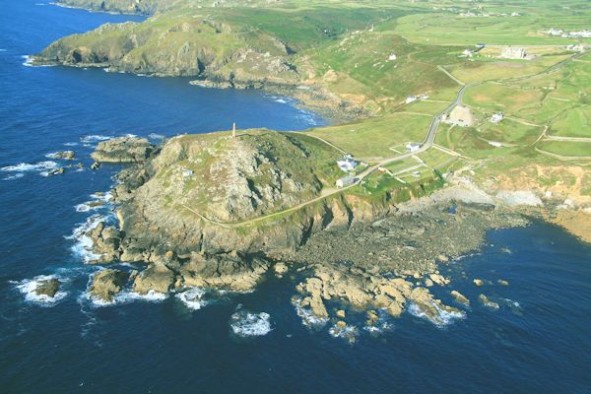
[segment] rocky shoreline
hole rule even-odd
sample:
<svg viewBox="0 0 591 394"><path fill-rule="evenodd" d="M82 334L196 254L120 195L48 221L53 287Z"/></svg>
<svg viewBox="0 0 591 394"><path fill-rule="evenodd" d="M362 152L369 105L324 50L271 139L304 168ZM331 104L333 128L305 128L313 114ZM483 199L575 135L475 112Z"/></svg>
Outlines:
<svg viewBox="0 0 591 394"><path fill-rule="evenodd" d="M235 293L251 292L270 275L298 280L294 290L293 303L307 325L334 321L336 329L345 329L348 311L366 311L368 325L376 324L380 309L392 317L399 317L408 307L435 324L445 324L449 316L461 317L470 301L451 287L448 294L456 300L457 306L446 305L431 292L430 288L452 286L451 279L442 275L441 267L462 256L478 249L484 241L486 232L491 229L527 225L527 219L513 210L505 208L492 198L468 183L459 181L429 196L402 204L357 209L353 204L341 206L341 211L347 213L339 219L335 208L348 200L338 200L339 204L324 204L321 211L304 211L303 219L325 225L302 227L293 222L273 223L273 231L263 230L256 235L265 234L266 247L236 243L231 251L205 247L203 242L195 243L193 250L188 249L185 242L196 228L182 224L182 236L160 235L157 229L150 230L161 244L149 243L142 247L141 238L146 227L130 227L139 213L134 204L138 191L157 173L155 157L168 149L147 145L145 140L125 137L100 143L93 157L100 162L130 163L118 174L119 182L112 191L119 225L110 226L100 222L85 234L92 242L97 259L91 262L105 267L92 276L89 286L89 295L99 303L113 303L124 290L145 296L183 292L188 289L219 290ZM286 232L296 231L300 234L295 243L284 243ZM120 262L129 262L135 265L131 271L107 265ZM193 215L187 221L197 221ZM331 206L335 211L326 211ZM323 211L326 217L318 216Z"/></svg>

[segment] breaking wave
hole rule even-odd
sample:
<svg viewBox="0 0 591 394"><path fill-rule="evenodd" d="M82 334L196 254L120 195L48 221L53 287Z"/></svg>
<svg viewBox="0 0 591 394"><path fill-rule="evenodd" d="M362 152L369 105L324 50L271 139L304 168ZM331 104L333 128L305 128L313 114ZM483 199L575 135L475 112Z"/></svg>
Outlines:
<svg viewBox="0 0 591 394"><path fill-rule="evenodd" d="M346 340L350 343L354 343L359 335L359 329L355 326L349 325L347 324L343 325L339 325L338 323L329 328L329 333L332 337L337 338L341 338Z"/></svg>
<svg viewBox="0 0 591 394"><path fill-rule="evenodd" d="M59 279L54 275L40 275L42 276L37 276L32 279L25 279L19 282L16 282L16 287L25 297L25 301L48 307L53 306L58 302L66 297L68 293L64 291L58 291L53 298L43 294L37 294L38 287L45 281L55 279Z"/></svg>
<svg viewBox="0 0 591 394"><path fill-rule="evenodd" d="M0 171L5 172L23 173L28 172L36 172L42 175L47 176L48 172L58 168L58 164L54 161L44 161L36 163L21 163L14 165L5 166L0 168Z"/></svg>
<svg viewBox="0 0 591 394"><path fill-rule="evenodd" d="M74 229L72 235L66 237L65 239L74 240L75 244L71 248L74 255L82 259L86 263L90 263L98 261L101 257L101 255L97 254L92 251L93 242L91 238L86 234L98 226L98 225L107 219L103 216L96 214L91 216L83 223Z"/></svg>
<svg viewBox="0 0 591 394"><path fill-rule="evenodd" d="M175 297L181 301L186 307L192 310L198 310L202 308L209 303L205 300L203 298L206 292L203 288L191 288L187 290L176 294Z"/></svg>
<svg viewBox="0 0 591 394"><path fill-rule="evenodd" d="M300 298L295 298L292 302L296 310L297 315L302 319L302 324L308 327L313 328L320 328L324 327L327 323L329 319L315 316L309 308L306 308L301 305L302 299Z"/></svg>
<svg viewBox="0 0 591 394"><path fill-rule="evenodd" d="M231 321L230 325L233 333L240 337L246 337L263 336L269 333L272 329L270 320L270 316L267 312L255 313L249 312L245 310L242 310L235 313L231 316Z"/></svg>
<svg viewBox="0 0 591 394"><path fill-rule="evenodd" d="M438 313L435 315L431 315L427 313L418 305L414 303L411 303L408 310L413 316L427 320L439 327L447 326L455 322L457 320L466 318L466 313L462 311L448 311L443 309L436 303L430 303Z"/></svg>

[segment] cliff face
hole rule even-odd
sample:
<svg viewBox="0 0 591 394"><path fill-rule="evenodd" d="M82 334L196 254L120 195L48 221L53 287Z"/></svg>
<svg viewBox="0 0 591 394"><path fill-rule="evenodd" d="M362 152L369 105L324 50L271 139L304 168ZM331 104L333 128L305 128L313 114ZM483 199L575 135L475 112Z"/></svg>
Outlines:
<svg viewBox="0 0 591 394"><path fill-rule="evenodd" d="M352 196L344 197L340 195L323 199L340 174L335 162L340 154L328 145L301 134L280 133L263 130L248 130L233 137L229 134L191 135L176 137L167 142L156 156L146 163L122 172L122 183L115 188L114 195L119 203L120 241L109 243L117 249L108 255L126 261L153 261L170 251L180 256L195 252L213 254L233 252L254 253L295 248L302 244L314 233L330 227L348 227L356 221L372 220L388 211L387 204L371 204ZM103 245L102 235L113 238L102 229L91 234L97 245Z"/></svg>
<svg viewBox="0 0 591 394"><path fill-rule="evenodd" d="M154 16L149 23L140 23L106 24L95 30L85 34L66 37L53 43L34 59L38 63L62 64L72 66L89 66L104 67L112 71L169 76L191 76L216 82L221 81L237 87L261 87L266 84L285 85L297 84L300 79L296 69L288 60L289 49L278 39L268 34L245 27L218 22L208 17L196 15L190 19L184 14L179 16L166 14Z"/></svg>
<svg viewBox="0 0 591 394"><path fill-rule="evenodd" d="M71 7L82 8L96 11L128 13L148 15L153 13L162 6L166 6L167 1L157 0L59 0L58 4ZM175 3L175 1L171 1L167 3Z"/></svg>

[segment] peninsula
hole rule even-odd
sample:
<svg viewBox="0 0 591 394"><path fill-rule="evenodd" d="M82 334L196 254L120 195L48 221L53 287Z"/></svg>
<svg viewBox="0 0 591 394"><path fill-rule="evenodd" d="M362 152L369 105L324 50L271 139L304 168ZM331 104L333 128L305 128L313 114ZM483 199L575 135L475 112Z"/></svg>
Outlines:
<svg viewBox="0 0 591 394"><path fill-rule="evenodd" d="M591 242L591 147L590 120L591 40L583 35L556 36L550 28L584 31L591 16L580 1L522 3L500 4L489 0L474 4L443 1L305 2L294 0L256 1L62 0L65 5L109 11L151 14L145 22L105 25L93 31L59 39L33 58L33 63L85 67L101 67L110 72L193 77L192 85L217 88L260 89L289 96L333 120L332 126L300 132L281 132L259 129L176 136L157 147L142 139L117 139L100 143L93 157L98 162L132 163L123 169L113 193L117 206L118 226L100 223L89 232L100 265L116 262L149 263L140 273L108 269L95 276L91 292L107 303L129 282L136 293L165 293L191 287L220 288L238 292L250 291L271 271L283 276L293 264L306 264L294 303L308 320L344 319L344 313L327 309L327 301L369 310L384 308L395 317L411 302L437 325L443 312L458 315L461 311L434 298L428 288L450 282L438 272L438 265L479 247L488 228L525 225L524 215L555 222L585 240ZM451 292L461 305L463 295Z"/></svg>

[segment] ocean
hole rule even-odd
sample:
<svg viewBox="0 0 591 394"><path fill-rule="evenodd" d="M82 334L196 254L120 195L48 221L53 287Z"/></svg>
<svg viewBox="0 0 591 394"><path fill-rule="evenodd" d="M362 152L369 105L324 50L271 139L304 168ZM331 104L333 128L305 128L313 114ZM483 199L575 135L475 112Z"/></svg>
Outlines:
<svg viewBox="0 0 591 394"><path fill-rule="evenodd" d="M239 128L262 127L283 130L301 130L327 123L322 117L298 108L292 100L253 91L214 90L191 87L185 78L152 78L60 67L27 67L26 56L38 52L58 37L91 29L107 22L142 21L142 17L102 14L58 7L35 0L0 0L0 241L0 393L391 393L591 393L591 334L591 248L555 226L535 221L530 227L490 231L482 249L442 267L442 272L452 278L451 287L432 290L448 304L454 305L448 290L457 289L472 301L461 318L451 318L439 326L407 311L400 319L381 318L380 330L371 333L363 328L363 314L352 315L355 342L331 335L330 326L311 328L304 326L290 301L298 278L288 274L283 280L270 276L253 294L222 294L208 295L200 305L178 296L139 298L127 292L116 305L97 306L86 296L88 278L98 268L83 264L87 251L78 233L96 215L108 215L109 205L97 209L86 202L105 197L94 193L109 191L118 166L104 166L97 172L89 170L91 150L101 139L130 134L147 137L154 141L181 133L198 133L230 129L234 121ZM31 291L39 277L58 277L65 283L55 303L35 297ZM53 158L51 152L72 149L85 169L68 168L63 176L46 176L49 170L69 163ZM478 294L484 293L500 307L494 310L478 303ZM473 285L474 277L484 279L483 287Z"/></svg>

